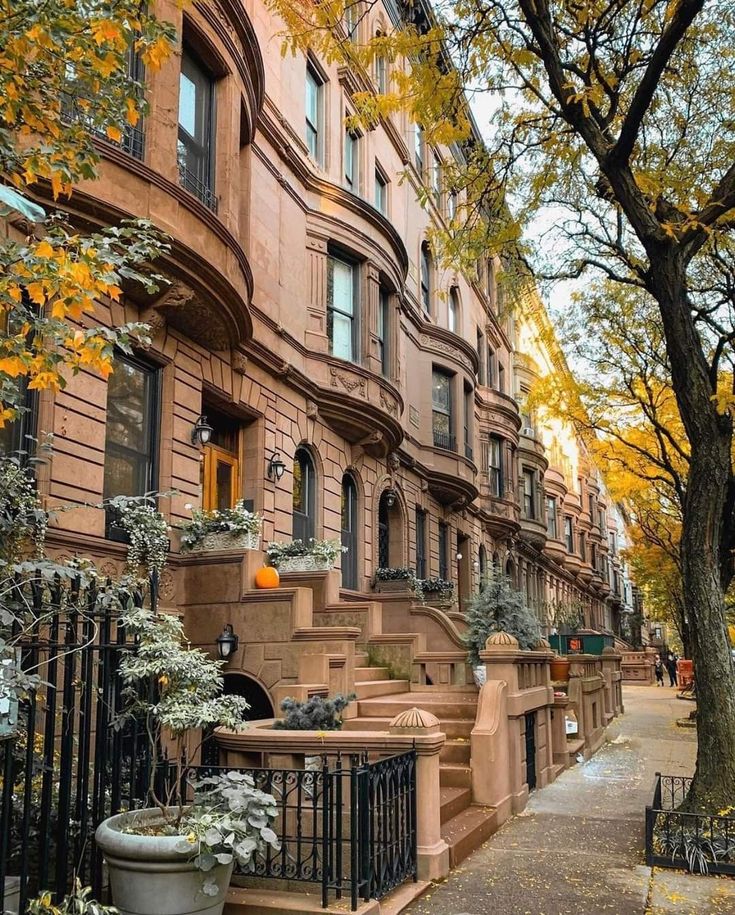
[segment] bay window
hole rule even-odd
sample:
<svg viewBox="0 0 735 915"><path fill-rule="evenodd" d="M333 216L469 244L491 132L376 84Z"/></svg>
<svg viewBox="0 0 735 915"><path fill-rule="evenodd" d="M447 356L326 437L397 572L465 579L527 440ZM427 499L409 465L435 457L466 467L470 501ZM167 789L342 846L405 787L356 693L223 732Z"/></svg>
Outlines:
<svg viewBox="0 0 735 915"><path fill-rule="evenodd" d="M357 269L355 265L331 255L328 259L327 290L327 331L330 353L338 358L353 362L358 358L357 321L357 298L356 279Z"/></svg>

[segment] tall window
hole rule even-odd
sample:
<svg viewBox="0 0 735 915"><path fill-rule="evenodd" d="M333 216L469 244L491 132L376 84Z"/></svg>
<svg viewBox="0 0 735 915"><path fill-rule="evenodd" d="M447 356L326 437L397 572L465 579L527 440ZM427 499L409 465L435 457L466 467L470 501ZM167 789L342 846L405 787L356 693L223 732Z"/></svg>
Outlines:
<svg viewBox="0 0 735 915"><path fill-rule="evenodd" d="M438 369L432 369L432 417L433 439L434 446L451 450L455 450L454 438L453 434L451 384L452 379L450 375Z"/></svg>
<svg viewBox="0 0 735 915"><path fill-rule="evenodd" d="M566 548L567 552L571 554L575 553L573 518L567 515L564 519L565 538Z"/></svg>
<svg viewBox="0 0 735 915"><path fill-rule="evenodd" d="M588 495L589 512L591 521L591 523L595 524L595 495L591 491Z"/></svg>
<svg viewBox="0 0 735 915"><path fill-rule="evenodd" d="M345 186L355 194L359 193L359 135L350 130L346 130L344 137L344 176Z"/></svg>
<svg viewBox="0 0 735 915"><path fill-rule="evenodd" d="M525 517L532 520L536 518L536 478L535 471L525 468L523 469L523 485L524 513Z"/></svg>
<svg viewBox="0 0 735 915"><path fill-rule="evenodd" d="M431 160L431 188L434 201L437 207L441 209L442 194L441 179L442 168L440 160L436 154L433 154Z"/></svg>
<svg viewBox="0 0 735 915"><path fill-rule="evenodd" d="M179 87L178 137L177 154L181 185L197 196L212 209L216 209L216 198L214 194L214 163L215 159L214 110L215 82L213 77L188 47L184 46L182 54Z"/></svg>
<svg viewBox="0 0 735 915"><path fill-rule="evenodd" d="M432 287L431 283L432 263L430 248L428 242L424 241L421 246L420 261L420 295L422 307L427 314L431 314L431 307Z"/></svg>
<svg viewBox="0 0 735 915"><path fill-rule="evenodd" d="M590 561L593 568L597 571L598 569L598 562L597 545L591 542L590 547Z"/></svg>
<svg viewBox="0 0 735 915"><path fill-rule="evenodd" d="M478 369L477 378L479 386L485 386L487 382L486 375L486 365L483 357L485 349L485 337L480 328L477 328L476 335L476 346L478 357Z"/></svg>
<svg viewBox="0 0 735 915"><path fill-rule="evenodd" d="M421 175L423 173L424 163L424 135L423 128L418 124L415 125L414 140L414 150L415 164L418 171Z"/></svg>
<svg viewBox="0 0 735 915"><path fill-rule="evenodd" d="M579 555L583 562L586 562L587 557L586 544L586 534L584 531L580 531L578 536L579 548Z"/></svg>
<svg viewBox="0 0 735 915"><path fill-rule="evenodd" d="M387 179L380 168L376 166L374 177L374 205L377 210L384 215L387 215L388 207L388 183Z"/></svg>
<svg viewBox="0 0 735 915"><path fill-rule="evenodd" d="M456 191L450 191L447 202L447 215L450 222L455 220L457 213L457 195Z"/></svg>
<svg viewBox="0 0 735 915"><path fill-rule="evenodd" d="M472 438L472 421L474 410L474 393L472 387L465 383L464 390L464 449L465 457L471 460L473 459Z"/></svg>
<svg viewBox="0 0 735 915"><path fill-rule="evenodd" d="M382 374L387 378L390 374L390 362L389 339L390 317L390 293L385 289L381 289L379 295L377 323L378 352Z"/></svg>
<svg viewBox="0 0 735 915"><path fill-rule="evenodd" d="M315 470L313 461L308 451L304 448L298 448L295 454L293 468L292 519L293 538L307 541L315 536Z"/></svg>
<svg viewBox="0 0 735 915"><path fill-rule="evenodd" d="M342 587L355 590L358 586L357 546L358 542L358 521L357 517L358 505L357 487L351 474L347 473L343 477L342 482L341 505L341 545L347 550L342 555Z"/></svg>
<svg viewBox="0 0 735 915"><path fill-rule="evenodd" d="M321 136L323 113L323 81L313 67L307 65L305 88L305 132L307 145L312 158L321 164L322 158L322 149L323 145Z"/></svg>
<svg viewBox="0 0 735 915"><path fill-rule="evenodd" d="M375 59L375 80L378 93L383 94L387 93L388 89L388 60L385 55L379 53ZM377 31L374 38L378 39L384 37L382 31Z"/></svg>
<svg viewBox="0 0 735 915"><path fill-rule="evenodd" d="M491 346L488 343L487 352L487 386L491 388L495 387L495 353Z"/></svg>
<svg viewBox="0 0 735 915"><path fill-rule="evenodd" d="M598 507L598 520L600 529L603 536L607 534L606 513L604 507Z"/></svg>
<svg viewBox="0 0 735 915"><path fill-rule="evenodd" d="M347 0L345 7L343 21L344 30L348 40L352 41L356 41L358 36L358 30L360 18L360 11L356 0Z"/></svg>
<svg viewBox="0 0 735 915"><path fill-rule="evenodd" d="M439 534L438 544L439 550L439 577L448 580L449 576L449 526L444 522L440 522L438 530Z"/></svg>
<svg viewBox="0 0 735 915"><path fill-rule="evenodd" d="M353 361L357 358L356 284L356 266L331 255L328 259L327 306L327 331L331 354L341 359Z"/></svg>
<svg viewBox="0 0 735 915"><path fill-rule="evenodd" d="M557 511L557 500L552 496L547 496L546 500L547 522L547 530L548 536L552 539L557 539L558 534Z"/></svg>
<svg viewBox="0 0 735 915"><path fill-rule="evenodd" d="M415 516L416 530L416 565L415 570L417 578L422 579L426 578L426 523L427 517L425 511L417 507Z"/></svg>
<svg viewBox="0 0 735 915"><path fill-rule="evenodd" d="M501 393L505 394L505 369L501 362L497 362L497 376L498 380L497 385L497 390Z"/></svg>
<svg viewBox="0 0 735 915"><path fill-rule="evenodd" d="M454 333L458 333L459 321L459 295L456 287L451 287L448 305L448 329Z"/></svg>
<svg viewBox="0 0 735 915"><path fill-rule="evenodd" d="M502 499L503 493L502 439L495 436L491 436L489 442L489 472L491 495Z"/></svg>
<svg viewBox="0 0 735 915"><path fill-rule="evenodd" d="M105 500L119 495L140 496L157 489L157 458L159 415L159 375L156 369L127 356L116 356L115 369L108 379L103 494Z"/></svg>
<svg viewBox="0 0 735 915"><path fill-rule="evenodd" d="M615 531L611 531L609 537L610 547L612 555L615 556L617 555L617 535Z"/></svg>

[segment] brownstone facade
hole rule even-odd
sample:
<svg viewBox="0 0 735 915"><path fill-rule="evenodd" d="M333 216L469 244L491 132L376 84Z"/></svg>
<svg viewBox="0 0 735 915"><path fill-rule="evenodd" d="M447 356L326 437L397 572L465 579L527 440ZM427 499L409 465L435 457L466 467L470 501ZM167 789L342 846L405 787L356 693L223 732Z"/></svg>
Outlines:
<svg viewBox="0 0 735 915"><path fill-rule="evenodd" d="M101 140L101 180L77 187L68 206L80 225L100 225L128 216L148 218L171 236L171 252L155 267L172 281L156 298L128 289L124 306L99 307L103 321L145 320L153 327L153 344L130 365L129 386L82 372L56 397L44 394L38 408L38 431L55 433L54 455L42 470L41 489L50 506L77 506L58 515L49 538L57 553L91 555L106 569L120 568L125 548L107 537L104 512L94 507L123 479L134 489L174 494L159 501L173 526L171 571L164 574L162 597L167 604L198 604L181 570L175 528L213 485L208 458L192 440L192 429L201 413L213 421L229 472L226 498L242 497L264 516L264 540L288 540L297 533L349 539L351 550L343 560L342 598L365 598L378 565L412 566L423 578L441 576L456 581L460 608L493 563L512 574L542 616L548 601L582 601L587 625L611 629L625 604L624 575L614 545L620 523L578 441L523 413L523 396L543 367L543 314L538 304L505 306L496 286L499 258L488 255L473 277L438 269L425 239L430 225L448 219L456 204L434 178L453 150L429 148L416 126L401 115L360 136L344 130L353 92L369 88L371 78L309 59L281 56L278 24L260 0L197 0L184 10L165 0L159 14L177 23L183 46L149 83L151 111L137 140L120 148ZM117 449L111 411L146 439ZM390 12L378 4L359 27L375 31L385 26ZM268 478L268 461L277 452L287 468L281 481ZM295 470L302 488L299 517L294 514ZM416 201L422 182L432 190L426 208ZM347 530L344 506L349 497L353 509ZM384 502L387 489L396 496L391 508Z"/></svg>

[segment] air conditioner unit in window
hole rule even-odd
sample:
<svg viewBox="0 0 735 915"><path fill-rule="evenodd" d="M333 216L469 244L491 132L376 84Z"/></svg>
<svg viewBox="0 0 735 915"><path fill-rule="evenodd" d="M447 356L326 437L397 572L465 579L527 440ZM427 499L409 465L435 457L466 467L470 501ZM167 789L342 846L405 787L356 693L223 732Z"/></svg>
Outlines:
<svg viewBox="0 0 735 915"><path fill-rule="evenodd" d="M535 437L535 428L528 426L521 428L521 434L527 437Z"/></svg>

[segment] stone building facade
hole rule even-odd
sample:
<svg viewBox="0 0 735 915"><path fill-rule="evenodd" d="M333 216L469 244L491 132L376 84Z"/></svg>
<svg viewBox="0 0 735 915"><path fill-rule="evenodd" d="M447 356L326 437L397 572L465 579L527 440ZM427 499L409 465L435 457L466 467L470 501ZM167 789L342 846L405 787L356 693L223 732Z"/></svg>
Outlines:
<svg viewBox="0 0 735 915"><path fill-rule="evenodd" d="M122 305L100 303L101 321L144 320L153 328L152 346L124 359L108 381L83 371L56 395L43 391L35 409L36 431L54 433L54 454L40 470L40 488L50 507L67 506L54 522L48 540L58 555L90 555L111 571L122 566L124 550L97 504L105 497L156 491L173 527L171 565L162 582L165 602L189 603L175 529L195 505L226 505L241 497L264 516L264 541L313 536L343 538L341 599L364 599L378 566L411 566L419 576L454 580L460 609L493 564L512 575L543 618L552 601L583 604L586 626L616 630L625 607L625 572L620 562L621 522L591 459L571 432L548 418L525 415L523 401L536 376L552 369L558 354L548 352L546 315L537 299L505 303L496 282L501 260L489 253L472 276L439 268L427 239L430 227L451 218L460 202L442 188L441 164L459 150L430 148L418 126L400 114L361 134L344 127L353 94L391 79L387 60L372 74L354 73L311 57L281 55L278 23L260 0L199 0L185 7L161 0L159 14L177 24L181 48L149 81L150 115L117 146L100 139L101 180L76 187L67 209L82 228L106 224L125 217L146 217L171 236L170 251L155 267L171 281L156 297L128 287ZM379 32L398 15L392 3L376 4L358 27ZM192 440L192 429L203 414L215 431L205 449ZM287 467L280 481L268 470L275 454ZM427 206L417 201L422 184L429 189Z"/></svg>

